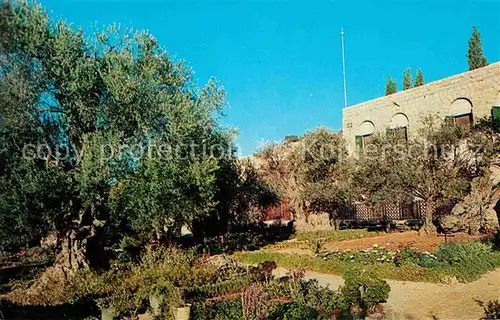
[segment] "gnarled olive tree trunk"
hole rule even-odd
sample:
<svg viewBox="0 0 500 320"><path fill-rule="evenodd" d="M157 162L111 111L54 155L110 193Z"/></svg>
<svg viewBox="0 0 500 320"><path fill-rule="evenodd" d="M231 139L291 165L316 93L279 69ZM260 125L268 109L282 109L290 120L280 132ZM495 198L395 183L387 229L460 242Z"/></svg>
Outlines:
<svg viewBox="0 0 500 320"><path fill-rule="evenodd" d="M419 231L420 235L426 234L427 235L433 235L437 234L437 229L433 222L433 219L436 207L435 202L431 199L427 199L425 202L425 210L424 223L420 230Z"/></svg>
<svg viewBox="0 0 500 320"><path fill-rule="evenodd" d="M65 281L79 270L91 268L103 268L107 267L107 261L104 249L103 242L102 222L94 218L91 213L91 210L81 210L77 220L73 220L67 230L59 232L57 241L58 245L58 251L53 265L45 270L41 277L37 279L29 289L27 294L34 296L46 287L55 282Z"/></svg>

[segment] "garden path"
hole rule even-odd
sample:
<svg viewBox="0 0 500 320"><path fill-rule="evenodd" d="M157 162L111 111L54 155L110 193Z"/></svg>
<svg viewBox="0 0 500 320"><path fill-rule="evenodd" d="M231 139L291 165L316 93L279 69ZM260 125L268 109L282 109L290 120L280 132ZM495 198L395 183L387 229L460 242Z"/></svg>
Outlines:
<svg viewBox="0 0 500 320"><path fill-rule="evenodd" d="M410 320L425 319L480 319L483 314L483 308L479 305L478 301L484 301L500 299L500 269L497 269L484 275L476 281L468 283L440 284L417 282L386 280L391 288L389 299L385 305L385 309L388 319L406 319ZM306 271L305 276L306 279L317 279L319 284L327 286L333 289L337 289L344 281L340 276ZM284 276L287 269L279 268L274 271L277 276Z"/></svg>

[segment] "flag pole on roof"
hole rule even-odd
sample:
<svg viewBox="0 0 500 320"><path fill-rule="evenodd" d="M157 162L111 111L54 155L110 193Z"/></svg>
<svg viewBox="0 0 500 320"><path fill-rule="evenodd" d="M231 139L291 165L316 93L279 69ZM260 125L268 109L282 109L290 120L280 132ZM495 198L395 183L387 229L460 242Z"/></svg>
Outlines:
<svg viewBox="0 0 500 320"><path fill-rule="evenodd" d="M343 27L341 27L341 34L342 54L342 63L343 75L343 79L344 99L344 108L348 107L347 106L347 98L346 79L345 59L344 34Z"/></svg>

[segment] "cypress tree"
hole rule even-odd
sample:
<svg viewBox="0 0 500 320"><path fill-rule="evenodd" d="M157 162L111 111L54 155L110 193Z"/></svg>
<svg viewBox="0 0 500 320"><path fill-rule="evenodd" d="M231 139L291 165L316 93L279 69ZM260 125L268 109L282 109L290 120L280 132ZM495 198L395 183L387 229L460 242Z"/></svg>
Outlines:
<svg viewBox="0 0 500 320"><path fill-rule="evenodd" d="M472 31L471 37L469 38L467 58L468 63L469 67L469 70L477 69L488 65L487 59L483 54L483 50L479 31L477 29L474 25Z"/></svg>
<svg viewBox="0 0 500 320"><path fill-rule="evenodd" d="M403 75L403 90L406 90L411 88L412 86L412 81L411 70L410 68L406 68Z"/></svg>
<svg viewBox="0 0 500 320"><path fill-rule="evenodd" d="M418 68L416 75L416 77L414 83L414 87L417 87L425 84L424 75L423 77L423 73L420 68L419 70Z"/></svg>
<svg viewBox="0 0 500 320"><path fill-rule="evenodd" d="M386 81L386 84L385 95L389 95L397 92L396 82L391 79L390 75L389 75Z"/></svg>

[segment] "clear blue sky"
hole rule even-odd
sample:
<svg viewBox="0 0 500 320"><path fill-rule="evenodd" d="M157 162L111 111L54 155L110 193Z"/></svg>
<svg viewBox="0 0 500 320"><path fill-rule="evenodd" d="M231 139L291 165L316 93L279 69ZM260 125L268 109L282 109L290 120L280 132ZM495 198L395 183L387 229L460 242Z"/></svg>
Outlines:
<svg viewBox="0 0 500 320"><path fill-rule="evenodd" d="M472 25L476 25L481 32L484 50L489 62L500 61L500 0L482 1L463 1L457 0L435 1L249 1L181 0L177 1L119 0L40 0L54 18L62 17L89 32L91 25L101 27L115 22L138 29L147 29L159 39L160 44L178 59L186 60L195 71L195 77L201 86L211 75L221 81L227 91L229 107L225 109L224 125L239 129L238 143L244 155L253 153L261 142L277 141L287 135L300 135L319 126L325 126L340 131L343 100L340 34L340 26L344 27L345 32L348 94L348 104L352 105L384 94L385 81L388 74L397 80L399 90L403 71L406 67L421 68L427 81L433 81L467 70L466 51Z"/></svg>

